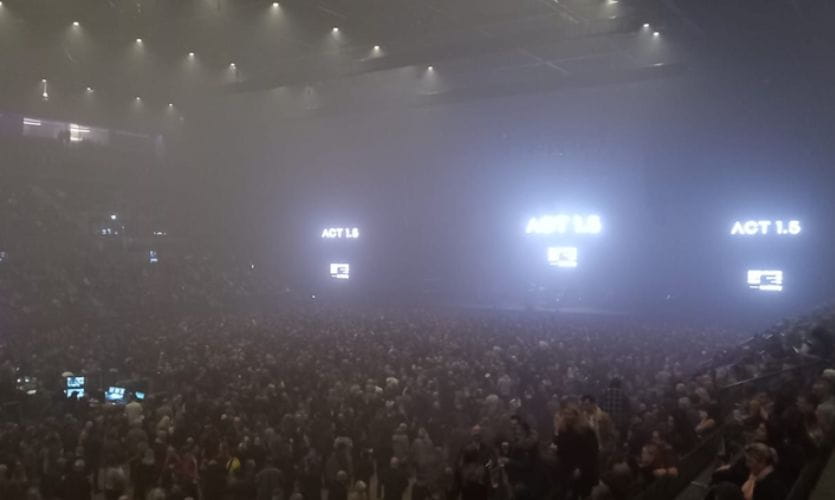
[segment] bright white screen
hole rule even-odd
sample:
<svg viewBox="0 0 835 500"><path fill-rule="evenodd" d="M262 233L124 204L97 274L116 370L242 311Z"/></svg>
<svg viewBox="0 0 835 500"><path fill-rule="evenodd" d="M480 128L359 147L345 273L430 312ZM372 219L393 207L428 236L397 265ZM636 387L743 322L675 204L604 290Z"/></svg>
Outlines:
<svg viewBox="0 0 835 500"><path fill-rule="evenodd" d="M781 235L787 235L792 236L800 234L803 229L799 220L739 220L734 222L731 228L731 235L738 236Z"/></svg>
<svg viewBox="0 0 835 500"><path fill-rule="evenodd" d="M342 279L346 280L350 278L350 265L346 263L330 263L330 274L332 278L338 279Z"/></svg>
<svg viewBox="0 0 835 500"><path fill-rule="evenodd" d="M563 268L575 268L578 264L578 251L576 247L549 247L547 250L547 255L548 261L551 266Z"/></svg>
<svg viewBox="0 0 835 500"><path fill-rule="evenodd" d="M779 270L748 270L747 275L747 282L750 289L762 291L776 291L778 292L783 290L783 271Z"/></svg>
<svg viewBox="0 0 835 500"><path fill-rule="evenodd" d="M530 218L525 229L527 234L541 234L545 235L554 234L597 234L601 232L602 228L601 216L593 214L589 215L571 214L551 214Z"/></svg>
<svg viewBox="0 0 835 500"><path fill-rule="evenodd" d="M322 239L359 239L359 229L356 227L332 227L323 229L321 235Z"/></svg>

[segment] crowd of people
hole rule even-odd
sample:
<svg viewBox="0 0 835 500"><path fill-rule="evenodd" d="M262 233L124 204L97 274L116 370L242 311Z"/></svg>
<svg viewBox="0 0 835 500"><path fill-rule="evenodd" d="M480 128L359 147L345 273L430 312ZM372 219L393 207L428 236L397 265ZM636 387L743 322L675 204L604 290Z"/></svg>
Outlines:
<svg viewBox="0 0 835 500"><path fill-rule="evenodd" d="M317 308L294 308L265 315L209 314L189 318L150 314L112 323L41 327L4 338L2 364L4 400L16 391L15 380L24 375L41 381L38 392L5 411L0 439L1 497L10 499L37 498L88 499L93 491L102 491L106 498L226 499L343 498L425 499L562 498L626 498L662 477L677 475L677 461L722 423L717 388L753 374L773 360L750 361L701 372L722 347L731 348L740 340L728 332L665 328L601 319L568 319L530 313L427 311L352 312ZM773 454L788 456L779 470L797 474L797 464L827 444L833 435L833 379L828 375L797 398L760 394L733 417L753 436L745 452L749 460L731 464L726 481L742 480L738 490L752 489L746 473L761 474L775 463ZM62 385L67 372L94 380L148 380L147 398L106 404L92 386L82 398L65 398Z"/></svg>
<svg viewBox="0 0 835 500"><path fill-rule="evenodd" d="M284 302L273 311L224 306L250 300L266 287L248 265L229 266L207 254L182 246L178 256L156 266L147 261L147 234L100 234L101 227L143 227L125 203L112 212L106 200L25 179L0 186L0 314L0 499L275 500L426 500L625 499L679 474L680 461L716 432L736 431L709 493L714 499L782 499L805 463L830 447L835 433L835 373L821 370L832 365L833 310L819 311L813 318L783 324L759 339L741 345L748 335L735 330L678 326L616 317L567 317L529 312L340 307ZM722 387L811 362L819 361L819 378L780 378L778 388L729 401ZM66 377L85 376L84 396L66 395ZM124 399L105 401L103 390L115 385L131 386Z"/></svg>

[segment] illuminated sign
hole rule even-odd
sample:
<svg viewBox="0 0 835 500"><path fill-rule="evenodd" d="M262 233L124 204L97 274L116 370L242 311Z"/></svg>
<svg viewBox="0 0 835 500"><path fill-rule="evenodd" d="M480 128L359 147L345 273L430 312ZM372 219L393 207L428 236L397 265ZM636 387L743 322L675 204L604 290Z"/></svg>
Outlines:
<svg viewBox="0 0 835 500"><path fill-rule="evenodd" d="M748 220L744 221L735 221L732 226L731 231L731 235L746 235L750 236L757 235L767 235L771 234L782 235L796 235L800 233L802 229L799 220L790 220L786 221L780 220Z"/></svg>
<svg viewBox="0 0 835 500"><path fill-rule="evenodd" d="M350 277L350 265L346 263L330 263L330 276L335 279L348 280Z"/></svg>
<svg viewBox="0 0 835 500"><path fill-rule="evenodd" d="M359 238L359 229L356 227L332 227L323 229L321 236L324 239L355 239Z"/></svg>
<svg viewBox="0 0 835 500"><path fill-rule="evenodd" d="M576 234L597 234L601 232L602 228L601 216L595 215L557 214L552 215L545 215L538 217L533 217L528 221L525 232L528 234L563 234L567 233Z"/></svg>
<svg viewBox="0 0 835 500"><path fill-rule="evenodd" d="M547 250L547 258L550 265L554 267L565 268L576 268L578 263L578 251L576 247L549 247Z"/></svg>
<svg viewBox="0 0 835 500"><path fill-rule="evenodd" d="M779 292L783 290L783 271L779 270L748 270L747 275L748 288L761 291L775 291Z"/></svg>

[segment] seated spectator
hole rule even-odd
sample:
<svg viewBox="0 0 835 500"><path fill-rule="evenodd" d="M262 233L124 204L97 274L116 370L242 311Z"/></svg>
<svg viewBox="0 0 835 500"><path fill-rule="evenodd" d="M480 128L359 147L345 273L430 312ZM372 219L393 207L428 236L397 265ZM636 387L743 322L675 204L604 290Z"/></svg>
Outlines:
<svg viewBox="0 0 835 500"><path fill-rule="evenodd" d="M678 476L678 470L669 448L655 442L651 442L643 446L638 466L638 470L639 480L642 485L646 486L661 478L674 477Z"/></svg>
<svg viewBox="0 0 835 500"><path fill-rule="evenodd" d="M745 459L750 475L741 488L745 500L784 500L788 493L788 489L776 472L777 455L775 450L762 443L755 443L745 447Z"/></svg>

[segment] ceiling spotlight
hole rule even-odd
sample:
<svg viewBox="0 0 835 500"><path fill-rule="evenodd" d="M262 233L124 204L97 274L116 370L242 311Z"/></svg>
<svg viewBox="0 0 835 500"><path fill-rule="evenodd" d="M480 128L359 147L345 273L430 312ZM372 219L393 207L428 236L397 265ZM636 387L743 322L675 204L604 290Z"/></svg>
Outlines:
<svg viewBox="0 0 835 500"><path fill-rule="evenodd" d="M135 100L136 102L140 102L141 101L141 97L137 96L136 95Z"/></svg>
<svg viewBox="0 0 835 500"><path fill-rule="evenodd" d="M336 34L337 33L340 31L338 27L333 27L332 29L332 33Z"/></svg>
<svg viewBox="0 0 835 500"><path fill-rule="evenodd" d="M431 66L431 65L427 67L427 71L432 72L434 71L434 66Z"/></svg>
<svg viewBox="0 0 835 500"><path fill-rule="evenodd" d="M236 64L233 62L232 61L229 65L229 66L231 69L235 69L236 68Z"/></svg>
<svg viewBox="0 0 835 500"><path fill-rule="evenodd" d="M73 21L72 26L75 27L79 27L80 25L81 24L77 21Z"/></svg>
<svg viewBox="0 0 835 500"><path fill-rule="evenodd" d="M92 87L88 86L86 88L86 92L88 93L92 93L93 91Z"/></svg>
<svg viewBox="0 0 835 500"><path fill-rule="evenodd" d="M41 81L43 83L47 83L47 81L44 77Z"/></svg>
<svg viewBox="0 0 835 500"><path fill-rule="evenodd" d="M168 106L170 108L172 108L174 106L173 103L169 103Z"/></svg>
<svg viewBox="0 0 835 500"><path fill-rule="evenodd" d="M650 24L648 23L644 23L643 26L644 29L648 29L650 26Z"/></svg>
<svg viewBox="0 0 835 500"><path fill-rule="evenodd" d="M374 51L380 51L380 46L378 45L374 45L373 48Z"/></svg>
<svg viewBox="0 0 835 500"><path fill-rule="evenodd" d="M279 7L279 3L277 2L273 2L272 5L273 8L277 8Z"/></svg>
<svg viewBox="0 0 835 500"><path fill-rule="evenodd" d="M189 58L193 58L195 57L195 53L193 52L189 52L188 55Z"/></svg>
<svg viewBox="0 0 835 500"><path fill-rule="evenodd" d="M658 37L660 36L660 32L656 31L653 33L653 37Z"/></svg>
<svg viewBox="0 0 835 500"><path fill-rule="evenodd" d="M142 38L137 38L136 41L137 44L142 44L143 42Z"/></svg>

